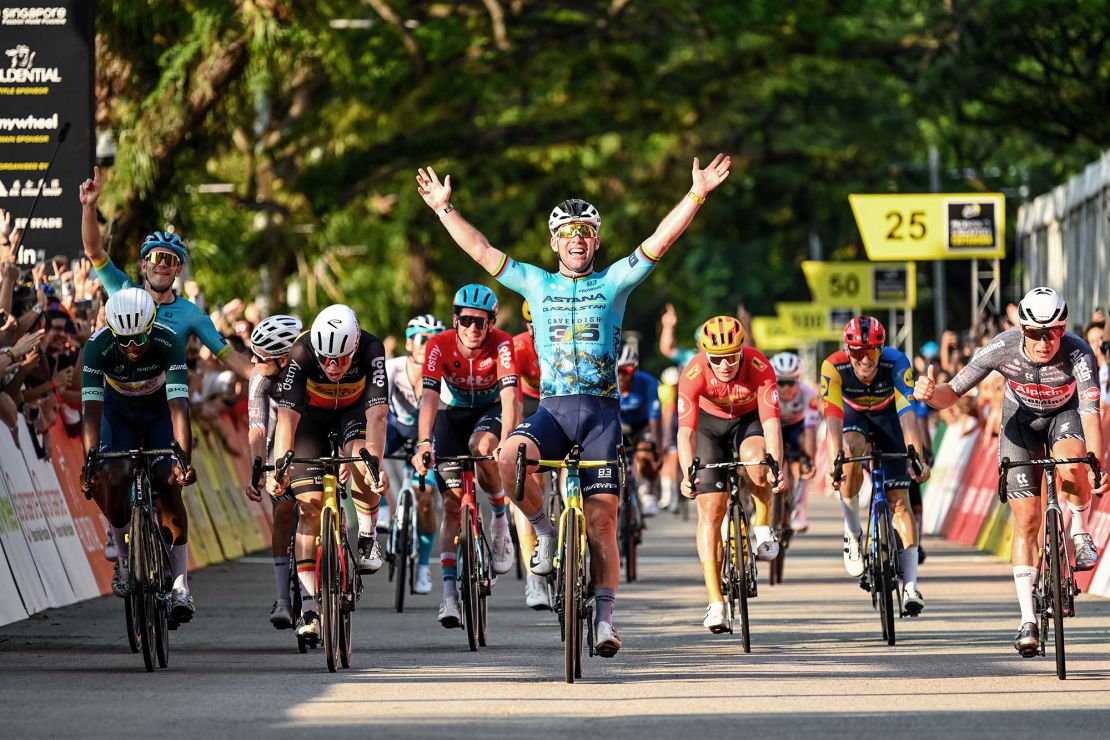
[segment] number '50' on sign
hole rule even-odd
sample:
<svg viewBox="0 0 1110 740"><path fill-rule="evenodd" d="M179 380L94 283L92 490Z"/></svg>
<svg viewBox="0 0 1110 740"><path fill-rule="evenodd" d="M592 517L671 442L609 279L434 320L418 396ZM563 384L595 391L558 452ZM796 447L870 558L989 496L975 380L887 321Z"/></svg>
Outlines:
<svg viewBox="0 0 1110 740"><path fill-rule="evenodd" d="M829 272L826 277L828 292L831 297L836 298L853 298L860 295L861 289L861 284L859 276L854 273L849 273Z"/></svg>

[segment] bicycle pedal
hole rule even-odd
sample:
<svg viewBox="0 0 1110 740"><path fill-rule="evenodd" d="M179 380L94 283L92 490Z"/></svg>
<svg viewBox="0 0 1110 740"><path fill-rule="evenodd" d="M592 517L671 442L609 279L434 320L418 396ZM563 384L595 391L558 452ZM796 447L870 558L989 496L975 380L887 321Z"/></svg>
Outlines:
<svg viewBox="0 0 1110 740"><path fill-rule="evenodd" d="M866 577L861 576L859 580L859 584L860 588L866 592L871 592L871 587L869 581Z"/></svg>

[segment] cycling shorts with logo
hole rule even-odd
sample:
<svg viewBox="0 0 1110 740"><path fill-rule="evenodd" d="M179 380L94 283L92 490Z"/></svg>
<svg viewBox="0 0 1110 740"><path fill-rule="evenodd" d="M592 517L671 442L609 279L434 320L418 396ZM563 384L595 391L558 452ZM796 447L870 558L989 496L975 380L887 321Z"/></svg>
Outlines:
<svg viewBox="0 0 1110 740"><path fill-rule="evenodd" d="M733 419L725 419L700 410L696 435L696 455L702 464L711 464L734 461L740 446L744 440L750 437L763 437L763 430L758 409ZM699 470L697 474L700 483L696 486L699 493L727 492L728 471L721 469Z"/></svg>
<svg viewBox="0 0 1110 740"><path fill-rule="evenodd" d="M433 435L433 446L437 457L447 457L471 454L469 444L471 436L478 433L489 433L500 439L502 422L501 415L501 403L499 402L482 407L450 407L438 410ZM461 463L436 462L437 481L442 491L449 488L456 489L462 487Z"/></svg>
<svg viewBox="0 0 1110 740"><path fill-rule="evenodd" d="M1005 414L1000 426L999 458L1008 457L1013 463L1043 458L1049 455L1057 442L1067 439L1085 440L1079 409L1080 398L1074 395L1064 407L1051 416L1041 416L1017 407L1009 414ZM1007 497L1012 498L1027 498L1039 495L1043 471L1038 468L1023 467L1009 470L1007 476Z"/></svg>
<svg viewBox="0 0 1110 740"><path fill-rule="evenodd" d="M892 403L879 412L873 413L860 412L849 406L844 407L844 433L856 432L874 444L881 452L891 454L903 454L907 451L898 413ZM883 460L882 466L884 477L884 491L907 489L910 483L907 461L903 459Z"/></svg>
<svg viewBox="0 0 1110 740"><path fill-rule="evenodd" d="M621 443L620 404L617 398L588 395L545 397L540 403L539 410L514 429L513 434L526 437L537 445L542 459L563 459L575 443L581 445L581 460L610 460L615 458L617 448ZM579 473L584 497L598 494L618 495L619 489L616 470L612 465L598 468L582 468Z"/></svg>

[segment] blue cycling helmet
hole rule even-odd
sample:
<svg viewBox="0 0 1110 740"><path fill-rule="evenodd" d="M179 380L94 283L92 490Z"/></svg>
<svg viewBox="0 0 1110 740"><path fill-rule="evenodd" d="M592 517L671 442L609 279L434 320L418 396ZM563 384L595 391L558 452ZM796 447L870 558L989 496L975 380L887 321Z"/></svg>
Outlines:
<svg viewBox="0 0 1110 740"><path fill-rule="evenodd" d="M493 315L498 311L498 304L495 294L488 287L478 284L468 284L459 289L455 295L453 303L456 310L462 308L472 308L486 311Z"/></svg>
<svg viewBox="0 0 1110 740"><path fill-rule="evenodd" d="M142 245L140 255L144 260L152 250L156 248L168 249L176 254L181 262L184 263L186 259L186 248L184 242L176 235L169 232L155 231L146 238Z"/></svg>

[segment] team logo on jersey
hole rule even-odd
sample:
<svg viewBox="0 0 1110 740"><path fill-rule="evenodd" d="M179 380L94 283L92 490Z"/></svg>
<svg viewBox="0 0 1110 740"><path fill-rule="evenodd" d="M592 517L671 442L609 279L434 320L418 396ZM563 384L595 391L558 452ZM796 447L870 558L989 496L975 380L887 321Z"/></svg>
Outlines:
<svg viewBox="0 0 1110 740"><path fill-rule="evenodd" d="M753 367L757 370L761 372L765 371L767 369L767 365L761 361L758 357L752 357L751 361Z"/></svg>
<svg viewBox="0 0 1110 740"><path fill-rule="evenodd" d="M827 398L829 395L829 389L831 382L831 377L823 374L821 377L821 393L822 397Z"/></svg>
<svg viewBox="0 0 1110 740"><path fill-rule="evenodd" d="M1055 387L1034 383L1021 384L1011 380L1007 382L1011 390L1022 402L1031 407L1038 409L1054 409L1060 407L1070 399L1074 392L1075 381L1072 381L1063 387Z"/></svg>
<svg viewBox="0 0 1110 740"><path fill-rule="evenodd" d="M505 342L498 347L498 352L500 363L505 369L510 369L513 364L513 353L511 345L509 342Z"/></svg>
<svg viewBox="0 0 1110 740"><path fill-rule="evenodd" d="M696 379L701 372L701 368L700 364L692 363L690 365L690 369L687 370L685 374L688 379Z"/></svg>
<svg viewBox="0 0 1110 740"><path fill-rule="evenodd" d="M904 382L907 387L912 387L914 384L912 368L906 368L904 372L903 378Z"/></svg>
<svg viewBox="0 0 1110 740"><path fill-rule="evenodd" d="M1099 387L1095 386L1085 390L1081 396L1082 400L1098 401L1102 395Z"/></svg>

